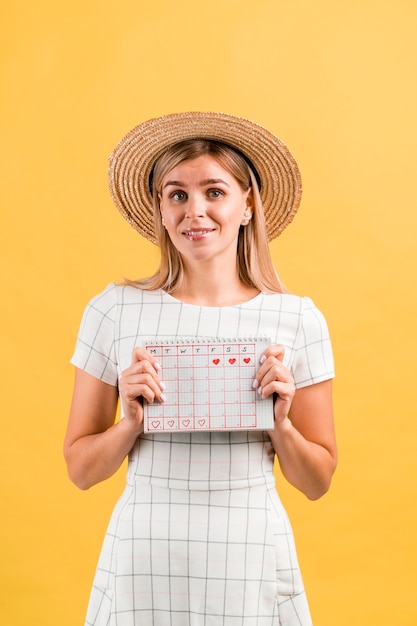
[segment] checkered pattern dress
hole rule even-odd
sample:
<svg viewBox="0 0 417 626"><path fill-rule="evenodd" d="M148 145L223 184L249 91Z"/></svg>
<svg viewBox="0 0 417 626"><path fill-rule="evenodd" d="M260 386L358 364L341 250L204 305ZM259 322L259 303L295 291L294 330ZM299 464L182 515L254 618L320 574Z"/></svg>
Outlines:
<svg viewBox="0 0 417 626"><path fill-rule="evenodd" d="M277 493L273 471L274 452L267 432L231 432L156 433L140 436L129 456L126 487L112 514L97 567L85 622L88 626L311 626L311 619L299 569L291 526ZM162 291L143 291L132 287L111 285L89 303L84 314L72 363L109 384L116 385L121 372L130 365L133 349L147 337L241 337L265 335L285 346L285 364L292 370L298 389L333 377L333 358L326 322L310 299L286 294L260 294L248 302L231 307L202 307L183 303Z"/></svg>

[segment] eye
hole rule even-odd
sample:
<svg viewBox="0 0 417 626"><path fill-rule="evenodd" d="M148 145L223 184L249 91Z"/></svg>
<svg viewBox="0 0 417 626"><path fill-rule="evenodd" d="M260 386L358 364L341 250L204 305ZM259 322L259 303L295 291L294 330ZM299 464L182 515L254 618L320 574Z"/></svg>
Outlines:
<svg viewBox="0 0 417 626"><path fill-rule="evenodd" d="M172 192L169 197L173 200L179 202L180 202L186 199L186 194L184 191L180 191L179 190Z"/></svg>
<svg viewBox="0 0 417 626"><path fill-rule="evenodd" d="M218 189L210 189L207 191L207 195L212 198L218 198L224 195L224 193L222 190Z"/></svg>

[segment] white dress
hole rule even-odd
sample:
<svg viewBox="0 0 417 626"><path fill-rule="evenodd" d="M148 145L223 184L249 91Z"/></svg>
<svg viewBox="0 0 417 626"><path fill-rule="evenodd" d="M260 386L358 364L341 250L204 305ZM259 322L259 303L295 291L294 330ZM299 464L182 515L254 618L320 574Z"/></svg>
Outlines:
<svg viewBox="0 0 417 626"><path fill-rule="evenodd" d="M311 626L311 619L299 569L291 527L277 493L273 471L274 452L268 434L261 431L232 432L154 433L140 436L129 456L126 487L112 514L97 567L86 618L87 626ZM310 299L286 294L260 294L246 303L228 307L202 307L183 303L162 291L143 291L133 287L111 285L90 301L84 314L72 363L109 384L116 385L121 372L130 365L132 352L147 337L241 337L261 335L285 346L285 364L291 369L298 388L333 378L333 358L327 327L323 317Z"/></svg>

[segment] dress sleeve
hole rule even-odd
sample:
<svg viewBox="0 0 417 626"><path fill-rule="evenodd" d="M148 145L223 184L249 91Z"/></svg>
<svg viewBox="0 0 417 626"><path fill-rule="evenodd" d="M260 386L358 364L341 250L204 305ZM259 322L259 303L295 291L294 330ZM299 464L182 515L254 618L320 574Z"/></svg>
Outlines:
<svg viewBox="0 0 417 626"><path fill-rule="evenodd" d="M93 298L87 305L82 318L74 353L71 359L72 364L106 383L116 386L118 378L117 371L117 358L115 348L115 325L117 309L117 304L114 284L110 284L103 292Z"/></svg>
<svg viewBox="0 0 417 626"><path fill-rule="evenodd" d="M334 377L334 364L333 353L327 324L323 315L315 305L310 298L303 298L303 309L301 319L295 350L295 357L293 362L292 371L295 381L296 388L303 387L330 379Z"/></svg>

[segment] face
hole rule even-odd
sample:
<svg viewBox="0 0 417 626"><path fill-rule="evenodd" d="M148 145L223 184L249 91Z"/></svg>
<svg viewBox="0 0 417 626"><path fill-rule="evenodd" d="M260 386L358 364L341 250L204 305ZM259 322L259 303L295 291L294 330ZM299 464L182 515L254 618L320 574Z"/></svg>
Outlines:
<svg viewBox="0 0 417 626"><path fill-rule="evenodd" d="M183 162L170 171L162 181L162 190L159 196L160 208L165 227L173 244L185 260L206 261L216 258L226 262L230 261L235 262L239 229L243 221L252 214L251 192L243 190L233 175L223 168L215 158L209 155L203 155L195 159Z"/></svg>

